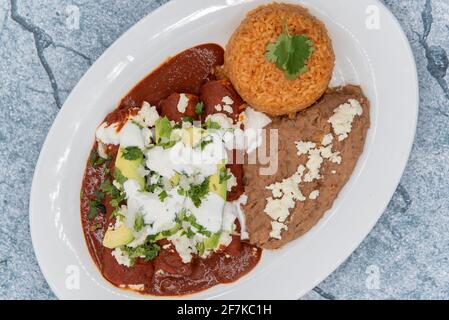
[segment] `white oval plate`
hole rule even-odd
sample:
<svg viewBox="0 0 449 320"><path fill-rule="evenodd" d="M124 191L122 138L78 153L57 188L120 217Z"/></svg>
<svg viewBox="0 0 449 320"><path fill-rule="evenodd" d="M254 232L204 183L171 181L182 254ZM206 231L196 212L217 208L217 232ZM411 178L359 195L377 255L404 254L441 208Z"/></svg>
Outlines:
<svg viewBox="0 0 449 320"><path fill-rule="evenodd" d="M384 210L395 190L407 161L415 133L418 108L418 92L416 66L406 37L392 14L377 0L311 0L302 3L326 23L332 37L337 59L333 84L351 83L360 84L372 103L372 126L368 134L365 150L351 178L329 212L308 234L277 251L265 251L257 268L236 283L218 286L188 297L199 298L246 299L295 299L302 296L330 274L351 254L369 232ZM173 0L144 18L127 32L106 51L84 76L68 98L53 125L42 149L34 177L30 203L31 234L36 255L43 273L55 294L61 299L95 299L150 298L115 288L106 281L97 270L88 252L81 227L79 194L84 168L94 137L96 127L134 85L169 56L200 43L214 42L224 45L247 11L267 1L263 0Z"/></svg>

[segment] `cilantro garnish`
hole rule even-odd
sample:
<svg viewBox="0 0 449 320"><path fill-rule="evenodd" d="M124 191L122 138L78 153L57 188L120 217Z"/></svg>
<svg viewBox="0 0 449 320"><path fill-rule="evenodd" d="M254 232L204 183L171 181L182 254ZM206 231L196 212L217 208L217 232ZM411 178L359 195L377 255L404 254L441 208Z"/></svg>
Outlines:
<svg viewBox="0 0 449 320"><path fill-rule="evenodd" d="M205 247L204 242L200 242L196 244L196 248L199 254L202 255L203 255L205 251Z"/></svg>
<svg viewBox="0 0 449 320"><path fill-rule="evenodd" d="M183 222L187 222L193 227L197 230L197 232L206 236L209 237L211 236L211 232L209 231L203 226L198 223L195 216L191 214L188 214L186 210L184 208L183 210L179 212L176 219L177 223L181 224Z"/></svg>
<svg viewBox="0 0 449 320"><path fill-rule="evenodd" d="M125 194L122 194L119 189L118 189L112 184L110 180L105 180L100 186L100 190L103 192L107 194L111 197L110 204L111 206L115 208L119 207L121 203L125 200ZM114 179L119 183L123 185L123 183L128 179L122 175L121 171L117 168L115 168L114 173Z"/></svg>
<svg viewBox="0 0 449 320"><path fill-rule="evenodd" d="M210 119L209 119L205 121L202 126L205 129L220 129L221 127L219 123L215 122Z"/></svg>
<svg viewBox="0 0 449 320"><path fill-rule="evenodd" d="M284 75L287 80L294 80L307 71L307 63L314 50L312 41L305 35L291 35L289 31L287 22L285 21L283 25L283 30L275 43L270 43L267 45L265 57L267 61L274 63L280 70L284 71Z"/></svg>
<svg viewBox="0 0 449 320"><path fill-rule="evenodd" d="M110 180L105 180L100 186L100 190L105 193L112 197L112 198L116 198L120 196L120 191L112 184Z"/></svg>
<svg viewBox="0 0 449 320"><path fill-rule="evenodd" d="M89 160L89 165L92 167L97 167L102 165L112 160L112 158L109 154L107 158L103 158L100 156L99 155L96 149L93 149L91 152Z"/></svg>
<svg viewBox="0 0 449 320"><path fill-rule="evenodd" d="M195 113L198 115L200 115L204 113L204 103L202 102L198 102L196 106L195 107Z"/></svg>
<svg viewBox="0 0 449 320"><path fill-rule="evenodd" d="M229 180L231 177L231 175L225 167L223 170L220 170L219 175L219 182L220 184L224 183L224 182Z"/></svg>
<svg viewBox="0 0 449 320"><path fill-rule="evenodd" d="M190 239L194 237L195 235L195 234L189 226L185 232L184 230L182 234L187 236Z"/></svg>
<svg viewBox="0 0 449 320"><path fill-rule="evenodd" d="M191 198L192 201L194 205L198 208L201 204L203 198L208 194L209 190L209 181L210 180L206 179L200 184L196 185L191 185L190 190L186 191L186 195Z"/></svg>
<svg viewBox="0 0 449 320"><path fill-rule="evenodd" d="M193 124L194 120L191 116L185 116L183 117L182 118L182 122L187 122Z"/></svg>
<svg viewBox="0 0 449 320"><path fill-rule="evenodd" d="M127 147L123 149L122 153L123 157L127 160L136 160L141 159L143 158L143 154L142 150L138 147L134 146L130 147Z"/></svg>
<svg viewBox="0 0 449 320"><path fill-rule="evenodd" d="M160 192L158 196L161 202L165 202L164 201L168 196L167 192L164 190L161 192Z"/></svg>
<svg viewBox="0 0 449 320"><path fill-rule="evenodd" d="M146 240L145 243L135 248L127 247L129 246L124 246L122 250L126 252L131 260L131 263L133 266L137 258L143 257L144 261L148 262L149 261L154 259L158 254L161 248L160 246L155 243L153 239L152 239L150 235Z"/></svg>
<svg viewBox="0 0 449 320"><path fill-rule="evenodd" d="M99 213L106 213L106 209L104 205L101 200L96 199L92 199L94 200L89 200L89 211L87 216L89 220L93 220Z"/></svg>
<svg viewBox="0 0 449 320"><path fill-rule="evenodd" d="M116 167L115 166L114 173L114 179L119 183L123 185L124 183L127 179L122 173L121 170Z"/></svg>
<svg viewBox="0 0 449 320"><path fill-rule="evenodd" d="M206 138L201 138L199 143L197 144L197 147L201 148L200 149L200 150L204 150L204 149L208 144L213 143L213 139L212 141L211 137L204 137Z"/></svg>

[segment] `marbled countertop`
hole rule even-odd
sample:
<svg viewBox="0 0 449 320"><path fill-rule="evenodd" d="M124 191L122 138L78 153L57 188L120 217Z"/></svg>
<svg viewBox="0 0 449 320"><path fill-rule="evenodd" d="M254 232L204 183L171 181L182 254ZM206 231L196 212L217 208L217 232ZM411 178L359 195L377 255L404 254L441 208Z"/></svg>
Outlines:
<svg viewBox="0 0 449 320"><path fill-rule="evenodd" d="M30 237L28 218L29 195L34 168L45 137L59 109L69 93L89 67L113 41L140 19L168 0L99 0L0 0L0 210L0 299L51 299L55 298L40 271L34 255ZM417 63L420 82L420 110L416 140L405 173L390 204L375 228L348 260L315 289L305 296L306 299L415 299L449 299L449 78L447 74L449 42L449 0L384 0L404 28L413 49ZM79 12L79 25L76 18Z"/></svg>

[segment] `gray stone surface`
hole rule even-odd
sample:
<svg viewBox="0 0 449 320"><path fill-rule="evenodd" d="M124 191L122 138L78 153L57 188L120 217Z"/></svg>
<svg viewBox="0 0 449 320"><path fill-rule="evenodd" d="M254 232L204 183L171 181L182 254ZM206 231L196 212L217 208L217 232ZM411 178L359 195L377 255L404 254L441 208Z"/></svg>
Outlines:
<svg viewBox="0 0 449 320"><path fill-rule="evenodd" d="M65 98L89 67L114 40L141 18L168 0L97 1L91 0L17 0L0 0L0 220L0 299L55 299L54 295L49 288L38 267L31 244L28 221L28 201L34 167L47 132ZM449 299L449 119L448 58L446 53L449 49L449 0L383 0L398 18L410 41L417 61L420 83L420 111L417 135L409 163L396 193L378 224L349 259L304 299ZM79 8L80 18L79 29L73 28L73 8Z"/></svg>

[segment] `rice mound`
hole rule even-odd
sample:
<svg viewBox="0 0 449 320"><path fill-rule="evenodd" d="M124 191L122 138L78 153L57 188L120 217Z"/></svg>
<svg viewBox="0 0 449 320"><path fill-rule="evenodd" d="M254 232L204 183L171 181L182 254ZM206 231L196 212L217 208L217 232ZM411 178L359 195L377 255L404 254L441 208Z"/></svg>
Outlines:
<svg viewBox="0 0 449 320"><path fill-rule="evenodd" d="M224 70L225 74L245 101L259 111L274 115L291 114L311 106L324 92L327 88L332 75L335 58L331 42L324 24L312 15L303 6L288 4L275 3L259 7L250 12L232 36L226 48ZM286 80L283 71L278 69L275 64L267 61L265 55L267 44L275 42L282 31L283 20L287 22L291 34L304 34L312 40L314 51L307 64L309 70L294 80Z"/></svg>

